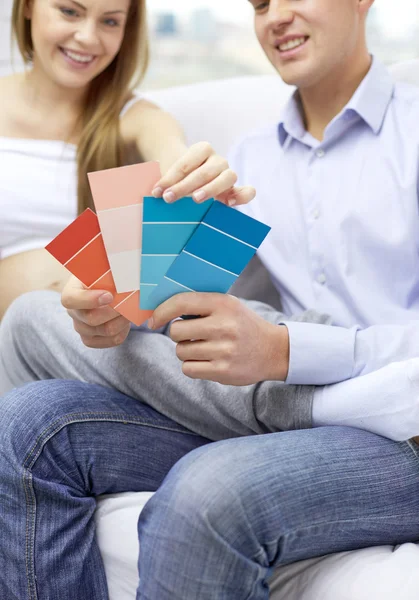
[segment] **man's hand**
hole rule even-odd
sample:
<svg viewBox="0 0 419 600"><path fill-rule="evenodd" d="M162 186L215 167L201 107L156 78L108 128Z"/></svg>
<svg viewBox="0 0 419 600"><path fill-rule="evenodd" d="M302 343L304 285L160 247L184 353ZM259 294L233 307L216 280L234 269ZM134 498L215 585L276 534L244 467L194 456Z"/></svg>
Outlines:
<svg viewBox="0 0 419 600"><path fill-rule="evenodd" d="M255 189L250 186L236 187L237 177L236 173L230 169L227 160L217 154L210 144L206 142L200 142L187 149L185 154L166 170L166 165L162 162L162 168L166 175L156 184L153 195L157 197L162 196L168 202L173 202L185 196L192 196L196 203L201 203L211 198L213 198L231 206L245 204L251 201L256 195Z"/></svg>
<svg viewBox="0 0 419 600"><path fill-rule="evenodd" d="M171 324L170 338L177 343L176 355L183 363L183 373L191 378L209 380L228 385L244 386L267 380L277 380L284 381L287 377L289 361L289 341L287 328L271 324L249 309L236 298L228 295L211 293L182 293L171 298L156 309L149 323L149 328L156 329L183 315L201 315L198 319L178 320Z"/></svg>
<svg viewBox="0 0 419 600"><path fill-rule="evenodd" d="M109 348L117 346L124 342L130 331L130 322L108 305L114 300L111 293L104 291L87 289L79 280L72 276L64 288L62 295L62 303L73 320L74 328L85 345L92 348Z"/></svg>

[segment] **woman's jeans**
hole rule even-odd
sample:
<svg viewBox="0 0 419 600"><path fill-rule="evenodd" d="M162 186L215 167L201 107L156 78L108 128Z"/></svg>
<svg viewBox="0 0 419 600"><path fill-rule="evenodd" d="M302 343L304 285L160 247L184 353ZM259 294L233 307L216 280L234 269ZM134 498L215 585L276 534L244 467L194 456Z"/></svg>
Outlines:
<svg viewBox="0 0 419 600"><path fill-rule="evenodd" d="M6 600L105 600L108 596L104 570L95 535L94 516L97 495L129 491L157 491L140 515L139 528L141 550L138 600L266 600L269 594L267 581L274 567L328 553L376 545L419 541L419 447L410 442L398 443L352 428L332 427L252 436L213 443L190 432L145 405L108 388L76 382L51 380L28 385L10 393L0 401L0 598Z"/></svg>

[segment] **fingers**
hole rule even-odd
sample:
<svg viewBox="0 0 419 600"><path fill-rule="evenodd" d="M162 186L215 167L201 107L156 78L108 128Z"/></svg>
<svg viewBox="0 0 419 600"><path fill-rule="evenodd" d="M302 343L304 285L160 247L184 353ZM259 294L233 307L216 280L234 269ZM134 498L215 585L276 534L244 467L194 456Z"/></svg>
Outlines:
<svg viewBox="0 0 419 600"><path fill-rule="evenodd" d="M126 331L120 333L118 336L114 337L90 336L81 336L82 341L87 347L97 349L101 349L112 348L121 345L125 341L130 331L129 326Z"/></svg>
<svg viewBox="0 0 419 600"><path fill-rule="evenodd" d="M79 319L74 319L74 329L83 337L97 337L116 338L121 334L125 334L130 328L130 326L126 319L120 315L102 324L96 326L87 324L86 322Z"/></svg>
<svg viewBox="0 0 419 600"><path fill-rule="evenodd" d="M183 374L192 379L200 379L210 381L215 381L221 383L228 383L228 376L227 369L222 364L216 366L212 361L188 361L183 363L182 368Z"/></svg>
<svg viewBox="0 0 419 600"><path fill-rule="evenodd" d="M170 338L176 343L184 342L192 340L208 340L211 336L212 328L211 324L212 322L209 317L200 317L199 319L185 320L177 320L172 323L170 327Z"/></svg>
<svg viewBox="0 0 419 600"><path fill-rule="evenodd" d="M94 329L111 321L119 316L119 313L110 307L103 307L96 309L87 309L77 310L71 309L67 311L70 316L75 320L79 321Z"/></svg>
<svg viewBox="0 0 419 600"><path fill-rule="evenodd" d="M200 167L207 161L209 157L215 154L214 150L210 144L206 142L202 142L192 146L182 158L177 161L168 171L164 177L156 184L155 188L162 190L162 194L164 199L170 203L182 196L177 196L172 190L172 186L174 186L183 180L187 176Z"/></svg>
<svg viewBox="0 0 419 600"><path fill-rule="evenodd" d="M204 201L210 198L220 199L223 193L226 193L226 190L232 190L234 185L237 181L237 176L235 172L230 169L227 169L220 173L217 177L212 179L208 184L203 186L199 191L193 194L194 201Z"/></svg>
<svg viewBox="0 0 419 600"><path fill-rule="evenodd" d="M233 186L237 180L237 176L233 171L229 169L227 161L217 156L213 156L204 165L195 170L184 178L180 183L171 187L173 198L178 199L187 196L192 196L195 201L199 203L207 200Z"/></svg>
<svg viewBox="0 0 419 600"><path fill-rule="evenodd" d="M237 177L236 173L229 168L228 162L217 154L209 143L202 142L192 146L183 157L176 162L156 185L152 195L158 196L162 195L166 202L173 202L185 196L192 196L196 203L201 203L212 197L230 206L244 204L251 201L256 195L255 189L249 186L235 188Z"/></svg>
<svg viewBox="0 0 419 600"><path fill-rule="evenodd" d="M94 348L107 348L119 345L125 340L130 331L130 322L108 305L113 301L113 295L104 290L89 290L73 276L64 288L62 296L62 303L73 320L74 329L80 336L86 346Z"/></svg>
<svg viewBox="0 0 419 600"><path fill-rule="evenodd" d="M197 315L204 317L212 313L224 295L213 293L207 293L185 292L174 296L159 306L154 312L152 318L149 322L150 329L157 329L178 318L184 315ZM187 322L193 328L194 320Z"/></svg>
<svg viewBox="0 0 419 600"><path fill-rule="evenodd" d="M91 326L77 318L73 318L73 323L75 331L79 334L83 343L87 346L91 348L101 349L114 347L122 344L127 337L130 331L130 323L123 316L119 316L99 326Z"/></svg>
<svg viewBox="0 0 419 600"><path fill-rule="evenodd" d="M230 206L246 204L253 200L256 196L256 191L254 187L248 186L244 186L242 187L235 187L226 191L225 191L214 197L219 201Z"/></svg>
<svg viewBox="0 0 419 600"><path fill-rule="evenodd" d="M231 349L228 343L224 342L223 344L204 341L198 340L200 341L190 341L178 343L176 347L176 354L179 360L183 362L192 361L213 361L223 359L227 359L231 353Z"/></svg>

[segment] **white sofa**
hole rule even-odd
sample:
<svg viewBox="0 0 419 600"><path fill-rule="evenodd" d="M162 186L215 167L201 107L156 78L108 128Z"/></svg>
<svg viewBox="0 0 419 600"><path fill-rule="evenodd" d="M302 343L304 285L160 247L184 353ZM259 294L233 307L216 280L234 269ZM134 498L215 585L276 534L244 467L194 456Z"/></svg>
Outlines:
<svg viewBox="0 0 419 600"><path fill-rule="evenodd" d="M417 600L419 596L419 545L405 544L398 547L387 546L342 553L300 562L277 570L271 582L271 600ZM182 124L190 143L209 139L219 152L225 155L232 142L245 132L266 123L277 121L282 107L292 90L274 76L250 77L194 85L151 93L147 96L175 115ZM151 494L145 493L128 493L100 498L96 515L99 541L108 579L111 600L134 600L138 581L137 566L138 546L136 525L139 513ZM397 78L419 85L419 60L394 66L392 70Z"/></svg>

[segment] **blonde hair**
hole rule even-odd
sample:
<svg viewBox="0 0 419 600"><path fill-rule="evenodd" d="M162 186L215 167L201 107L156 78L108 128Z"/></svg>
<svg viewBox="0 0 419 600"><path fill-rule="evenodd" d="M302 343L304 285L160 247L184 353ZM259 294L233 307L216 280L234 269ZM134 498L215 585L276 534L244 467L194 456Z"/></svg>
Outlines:
<svg viewBox="0 0 419 600"><path fill-rule="evenodd" d="M87 178L88 172L122 166L125 158L120 130L119 115L125 103L132 95L133 91L143 78L147 69L149 57L149 46L146 15L146 0L131 0L123 41L119 52L112 63L91 82L80 120L81 133L77 149L78 195L78 209L80 213L87 207L93 208L92 200ZM31 22L25 16L28 0L14 0L12 19L13 33L24 61L27 65L33 61L34 50L31 32Z"/></svg>

